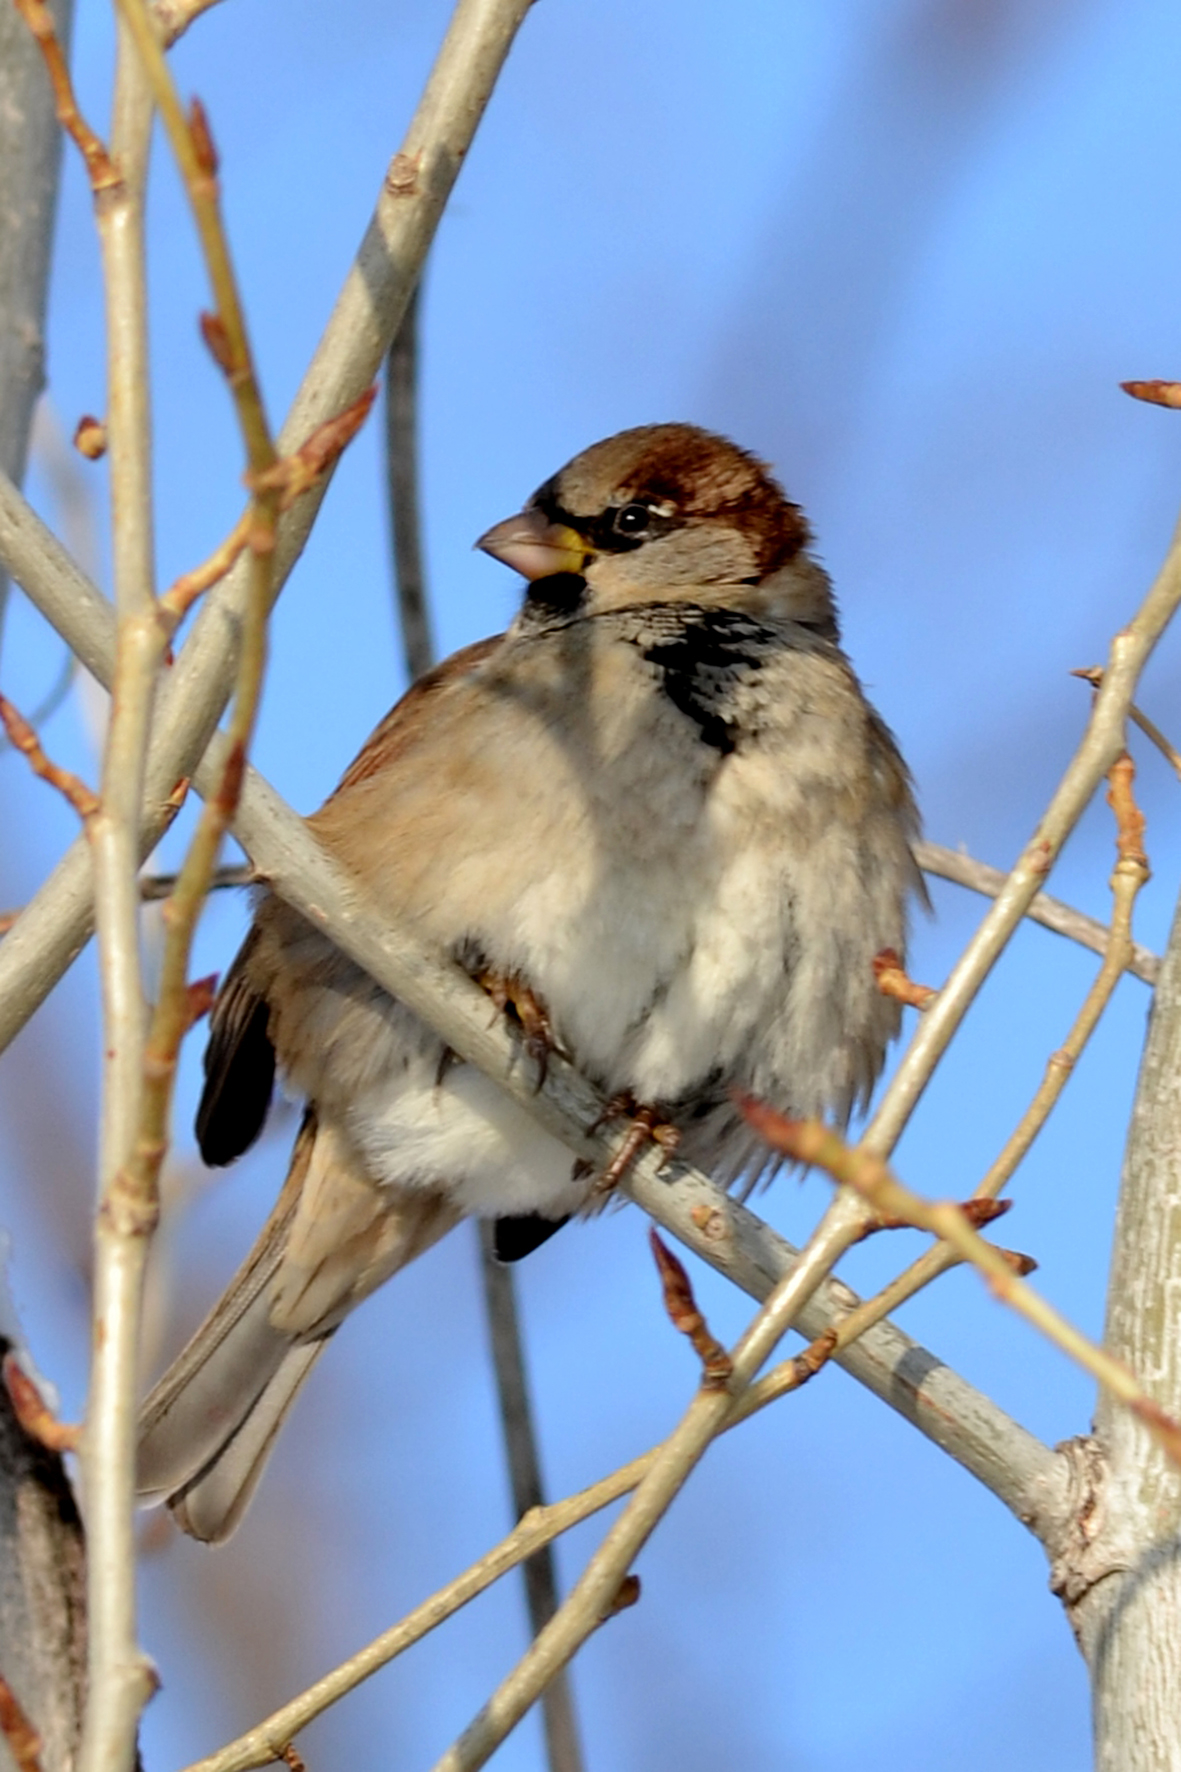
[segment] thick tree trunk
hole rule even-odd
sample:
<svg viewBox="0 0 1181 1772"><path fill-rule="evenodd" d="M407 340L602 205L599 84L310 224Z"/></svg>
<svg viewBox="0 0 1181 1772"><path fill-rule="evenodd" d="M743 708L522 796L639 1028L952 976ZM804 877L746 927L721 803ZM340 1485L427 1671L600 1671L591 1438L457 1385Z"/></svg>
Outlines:
<svg viewBox="0 0 1181 1772"><path fill-rule="evenodd" d="M1065 1594L1093 1680L1097 1767L1103 1772L1181 1772L1181 1473L1127 1412L1104 1397L1099 1407L1094 1441L1089 1444L1092 1479L1080 1510L1074 1585ZM1181 1414L1181 910L1179 906L1154 1001L1125 1157L1109 1291L1105 1344L1136 1371L1156 1400L1173 1415Z"/></svg>

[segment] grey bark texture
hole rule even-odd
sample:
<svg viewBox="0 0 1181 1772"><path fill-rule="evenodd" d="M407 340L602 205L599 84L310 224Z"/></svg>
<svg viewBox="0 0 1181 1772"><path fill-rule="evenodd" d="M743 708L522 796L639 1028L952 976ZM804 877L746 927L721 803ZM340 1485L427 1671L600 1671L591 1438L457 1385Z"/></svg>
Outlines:
<svg viewBox="0 0 1181 1772"><path fill-rule="evenodd" d="M84 1544L80 1519L61 1459L30 1439L16 1421L6 1389L0 1384L0 1672L40 1737L41 1772L71 1772L79 1742L85 1665ZM0 466L18 484L26 466L33 409L45 379L45 310L62 143L50 87L39 50L14 6L0 5ZM73 0L51 0L60 41L68 45ZM0 1735L0 1772L10 1772L15 1762ZM8 580L0 571L0 638Z"/></svg>
<svg viewBox="0 0 1181 1772"><path fill-rule="evenodd" d="M0 1382L0 1671L41 1740L40 1772L72 1772L80 1738L86 1662L85 1599L85 1553L82 1526L61 1458L30 1438L16 1421L6 1387ZM0 1769L15 1772L15 1765L4 1738L0 1735Z"/></svg>
<svg viewBox="0 0 1181 1772"><path fill-rule="evenodd" d="M13 4L0 5L0 467L19 486L25 470L33 408L44 383L46 295L61 154L61 133L55 117L51 90L40 52ZM51 8L59 38L67 48L74 0L52 0ZM0 572L0 637L9 581Z"/></svg>
<svg viewBox="0 0 1181 1772"><path fill-rule="evenodd" d="M1073 1446L1079 1493L1073 1540L1056 1564L1055 1577L1092 1674L1098 1772L1181 1772L1181 1473L1130 1413L1104 1396L1098 1408L1094 1439ZM1174 1416L1181 1414L1181 910L1179 905L1154 1000L1125 1155L1109 1287L1105 1338L1108 1349L1131 1366L1155 1400Z"/></svg>

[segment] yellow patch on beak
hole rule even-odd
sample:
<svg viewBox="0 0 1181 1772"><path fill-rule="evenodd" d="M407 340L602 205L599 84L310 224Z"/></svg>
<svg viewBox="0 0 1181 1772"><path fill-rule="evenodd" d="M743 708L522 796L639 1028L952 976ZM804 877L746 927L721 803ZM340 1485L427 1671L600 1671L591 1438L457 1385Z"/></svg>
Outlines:
<svg viewBox="0 0 1181 1772"><path fill-rule="evenodd" d="M581 573L591 552L576 531L566 525L550 523L540 511L529 509L496 525L479 538L475 546L532 581L559 573Z"/></svg>

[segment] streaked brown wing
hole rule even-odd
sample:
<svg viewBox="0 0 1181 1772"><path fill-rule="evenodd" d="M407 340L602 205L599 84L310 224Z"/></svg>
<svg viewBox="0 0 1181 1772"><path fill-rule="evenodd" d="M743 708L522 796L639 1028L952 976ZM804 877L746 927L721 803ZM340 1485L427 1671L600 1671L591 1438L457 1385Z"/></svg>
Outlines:
<svg viewBox="0 0 1181 1772"><path fill-rule="evenodd" d="M340 793L377 773L402 752L422 725L430 720L432 702L450 683L490 657L502 643L504 635L494 635L461 649L416 681L377 726L344 774L326 805Z"/></svg>

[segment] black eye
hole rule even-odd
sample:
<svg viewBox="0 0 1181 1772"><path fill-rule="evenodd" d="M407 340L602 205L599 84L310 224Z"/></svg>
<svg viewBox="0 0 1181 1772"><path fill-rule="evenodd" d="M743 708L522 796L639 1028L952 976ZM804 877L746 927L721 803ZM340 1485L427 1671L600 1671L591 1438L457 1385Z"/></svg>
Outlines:
<svg viewBox="0 0 1181 1772"><path fill-rule="evenodd" d="M642 534L650 526L651 514L648 506L642 503L635 502L623 506L616 514L614 521L614 530L621 535L632 537Z"/></svg>

